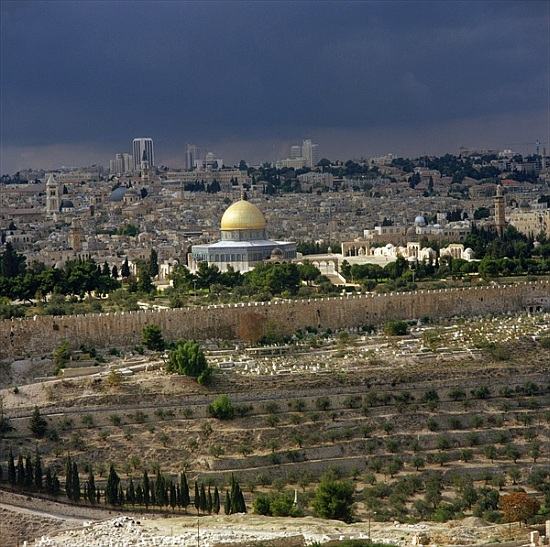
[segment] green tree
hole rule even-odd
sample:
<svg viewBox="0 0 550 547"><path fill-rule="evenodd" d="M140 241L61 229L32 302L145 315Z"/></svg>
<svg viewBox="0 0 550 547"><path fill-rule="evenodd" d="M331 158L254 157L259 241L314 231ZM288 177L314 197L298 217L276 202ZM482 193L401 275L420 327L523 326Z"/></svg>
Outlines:
<svg viewBox="0 0 550 547"><path fill-rule="evenodd" d="M6 243L4 252L0 258L0 275L9 278L13 278L25 272L25 257L17 253L13 247L12 242Z"/></svg>
<svg viewBox="0 0 550 547"><path fill-rule="evenodd" d="M149 267L149 265L141 262L138 265L137 271L138 282L137 287L138 291L145 293L149 293L154 292L155 288L152 282Z"/></svg>
<svg viewBox="0 0 550 547"><path fill-rule="evenodd" d="M226 490L225 494L224 507L224 511L225 515L229 515L231 512L231 501L229 492Z"/></svg>
<svg viewBox="0 0 550 547"><path fill-rule="evenodd" d="M384 331L386 335L393 336L401 336L407 334L408 327L406 321L387 321L384 326Z"/></svg>
<svg viewBox="0 0 550 547"><path fill-rule="evenodd" d="M10 448L8 460L8 480L11 486L13 487L16 485L17 479L16 469L12 449Z"/></svg>
<svg viewBox="0 0 550 547"><path fill-rule="evenodd" d="M204 375L209 375L208 368L208 364L204 353L197 342L191 341L179 341L173 350L169 354L167 365L168 372L181 374L193 377L198 379L204 378Z"/></svg>
<svg viewBox="0 0 550 547"><path fill-rule="evenodd" d="M220 508L221 507L220 502L220 497L219 492L217 486L215 486L213 502L213 511L217 514L219 514Z"/></svg>
<svg viewBox="0 0 550 547"><path fill-rule="evenodd" d="M208 512L207 511L207 507L208 503L207 502L207 498L204 484L201 484L200 488L199 499L200 510L204 513Z"/></svg>
<svg viewBox="0 0 550 547"><path fill-rule="evenodd" d="M66 366L69 361L71 357L71 352L68 340L64 340L59 344L53 352L53 361L55 369L56 374L60 372Z"/></svg>
<svg viewBox="0 0 550 547"><path fill-rule="evenodd" d="M36 452L34 463L34 484L38 491L42 490L43 486L43 475L42 464L40 456L37 450Z"/></svg>
<svg viewBox="0 0 550 547"><path fill-rule="evenodd" d="M187 479L186 474L182 471L180 478L180 499L181 505L185 511L190 503L189 487Z"/></svg>
<svg viewBox="0 0 550 547"><path fill-rule="evenodd" d="M79 474L77 464L76 462L73 462L72 467L71 493L71 497L72 501L78 502L80 501L81 493Z"/></svg>
<svg viewBox="0 0 550 547"><path fill-rule="evenodd" d="M227 395L220 395L208 406L208 411L211 416L221 420L228 420L233 419L235 414L235 410L233 405L230 399Z"/></svg>
<svg viewBox="0 0 550 547"><path fill-rule="evenodd" d="M42 438L45 434L47 430L47 423L45 419L41 415L39 410L37 406L35 406L33 413L30 420L30 429L33 435L38 438Z"/></svg>
<svg viewBox="0 0 550 547"><path fill-rule="evenodd" d="M134 505L136 501L136 493L134 483L132 479L130 479L127 489L126 498L127 502L131 504L132 505Z"/></svg>
<svg viewBox="0 0 550 547"><path fill-rule="evenodd" d="M332 477L327 475L322 478L316 490L312 504L316 515L322 518L341 520L345 522L351 522L353 515L353 486L350 482L346 481L337 480Z"/></svg>
<svg viewBox="0 0 550 547"><path fill-rule="evenodd" d="M94 474L90 467L88 478L86 485L86 496L90 504L96 504L96 495L97 497Z"/></svg>
<svg viewBox="0 0 550 547"><path fill-rule="evenodd" d="M50 468L49 466L46 470L45 481L45 487L46 493L51 494L53 494L53 480L52 473Z"/></svg>
<svg viewBox="0 0 550 547"><path fill-rule="evenodd" d="M128 258L126 257L122 265L121 270L121 276L124 280L125 279L129 278L131 273L129 267Z"/></svg>
<svg viewBox="0 0 550 547"><path fill-rule="evenodd" d="M142 482L143 486L143 502L146 508L149 506L150 502L150 482L148 477L147 470L145 470L144 469Z"/></svg>
<svg viewBox="0 0 550 547"><path fill-rule="evenodd" d="M23 458L21 454L19 454L17 463L16 472L16 483L19 488L23 488L25 484L25 470Z"/></svg>
<svg viewBox="0 0 550 547"><path fill-rule="evenodd" d="M111 464L110 468L106 487L105 492L106 502L111 505L119 505L119 492L120 480L115 470L113 465Z"/></svg>
<svg viewBox="0 0 550 547"><path fill-rule="evenodd" d="M33 485L34 477L33 466L31 457L28 454L25 459L24 481L24 485L27 489L31 489Z"/></svg>
<svg viewBox="0 0 550 547"><path fill-rule="evenodd" d="M159 273L158 255L156 250L152 248L150 255L148 264L149 268L149 273L152 278L155 278Z"/></svg>
<svg viewBox="0 0 550 547"><path fill-rule="evenodd" d="M142 342L144 346L148 349L152 351L163 351L165 348L165 342L163 337L162 332L159 326L154 324L149 324L144 327L142 331Z"/></svg>
<svg viewBox="0 0 550 547"><path fill-rule="evenodd" d="M199 513L200 515L200 507L201 509L200 501L200 492L198 483L195 480L194 487L194 505L198 515Z"/></svg>

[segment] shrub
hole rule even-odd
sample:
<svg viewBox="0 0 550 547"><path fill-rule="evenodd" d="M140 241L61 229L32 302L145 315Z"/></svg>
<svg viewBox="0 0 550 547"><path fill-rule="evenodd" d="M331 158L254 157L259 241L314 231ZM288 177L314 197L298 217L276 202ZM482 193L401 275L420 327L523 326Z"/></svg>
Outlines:
<svg viewBox="0 0 550 547"><path fill-rule="evenodd" d="M208 406L208 411L211 416L221 420L229 420L234 418L235 410L231 402L230 398L226 395L220 395Z"/></svg>
<svg viewBox="0 0 550 547"><path fill-rule="evenodd" d="M55 373L58 374L64 368L70 359L71 353L68 341L64 340L53 352L53 360L55 368Z"/></svg>
<svg viewBox="0 0 550 547"><path fill-rule="evenodd" d="M397 320L395 321L389 321L385 323L384 328L384 334L391 336L401 336L406 335L408 330L408 326L406 322Z"/></svg>
<svg viewBox="0 0 550 547"><path fill-rule="evenodd" d="M325 475L321 480L316 490L312 504L316 515L322 518L341 520L345 522L351 522L353 515L353 486L350 482L337 480L333 478L329 475Z"/></svg>
<svg viewBox="0 0 550 547"><path fill-rule="evenodd" d="M41 415L39 409L35 406L30 422L30 429L32 433L35 437L40 438L44 436L47 430L47 423L45 419Z"/></svg>
<svg viewBox="0 0 550 547"><path fill-rule="evenodd" d="M163 337L162 332L159 326L154 324L149 324L144 327L142 333L142 342L144 346L148 349L152 351L163 351L165 348L165 342Z"/></svg>
<svg viewBox="0 0 550 547"><path fill-rule="evenodd" d="M170 351L167 366L168 372L181 374L201 379L201 383L209 379L210 373L207 372L208 366L205 355L197 342L189 341L179 341L176 345L174 350Z"/></svg>
<svg viewBox="0 0 550 547"><path fill-rule="evenodd" d="M94 420L93 421L93 416L89 414L85 414L87 415L83 415L81 419L82 424L88 427L89 427L93 426Z"/></svg>
<svg viewBox="0 0 550 547"><path fill-rule="evenodd" d="M326 397L320 397L316 399L315 403L316 407L318 410L327 411L330 407L331 406L330 399Z"/></svg>

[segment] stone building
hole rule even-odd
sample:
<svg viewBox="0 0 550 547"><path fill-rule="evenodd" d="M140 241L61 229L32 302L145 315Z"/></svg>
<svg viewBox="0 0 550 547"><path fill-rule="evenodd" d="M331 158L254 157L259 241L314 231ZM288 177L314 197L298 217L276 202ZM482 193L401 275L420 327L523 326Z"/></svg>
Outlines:
<svg viewBox="0 0 550 547"><path fill-rule="evenodd" d="M266 229L267 224L263 214L257 207L248 201L244 193L242 199L232 204L224 213L221 220L221 240L213 244L199 245L193 245L189 260L189 268L195 272L201 262L215 265L222 271L226 271L230 266L236 271L245 272L251 270L258 263L273 259L281 261L296 259L296 247L295 243L283 241L275 241L267 238Z"/></svg>

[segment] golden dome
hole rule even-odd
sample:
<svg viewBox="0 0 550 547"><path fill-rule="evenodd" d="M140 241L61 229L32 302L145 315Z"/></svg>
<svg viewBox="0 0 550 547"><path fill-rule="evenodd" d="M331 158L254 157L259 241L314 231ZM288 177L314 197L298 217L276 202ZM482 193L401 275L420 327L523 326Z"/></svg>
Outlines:
<svg viewBox="0 0 550 547"><path fill-rule="evenodd" d="M238 230L263 230L266 226L266 222L263 214L256 206L245 200L241 200L230 205L223 215L221 221L221 231Z"/></svg>

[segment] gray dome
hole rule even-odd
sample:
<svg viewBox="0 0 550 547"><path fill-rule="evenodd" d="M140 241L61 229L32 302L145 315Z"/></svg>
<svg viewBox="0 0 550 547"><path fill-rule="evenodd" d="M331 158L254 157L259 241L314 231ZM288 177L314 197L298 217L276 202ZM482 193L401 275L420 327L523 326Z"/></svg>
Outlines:
<svg viewBox="0 0 550 547"><path fill-rule="evenodd" d="M415 224L419 226L424 226L426 225L426 221L424 217L420 215L416 217L414 223Z"/></svg>
<svg viewBox="0 0 550 547"><path fill-rule="evenodd" d="M122 200L128 189L129 188L123 187L119 187L112 191L112 192L110 196L109 201L114 202L118 202L122 201Z"/></svg>

